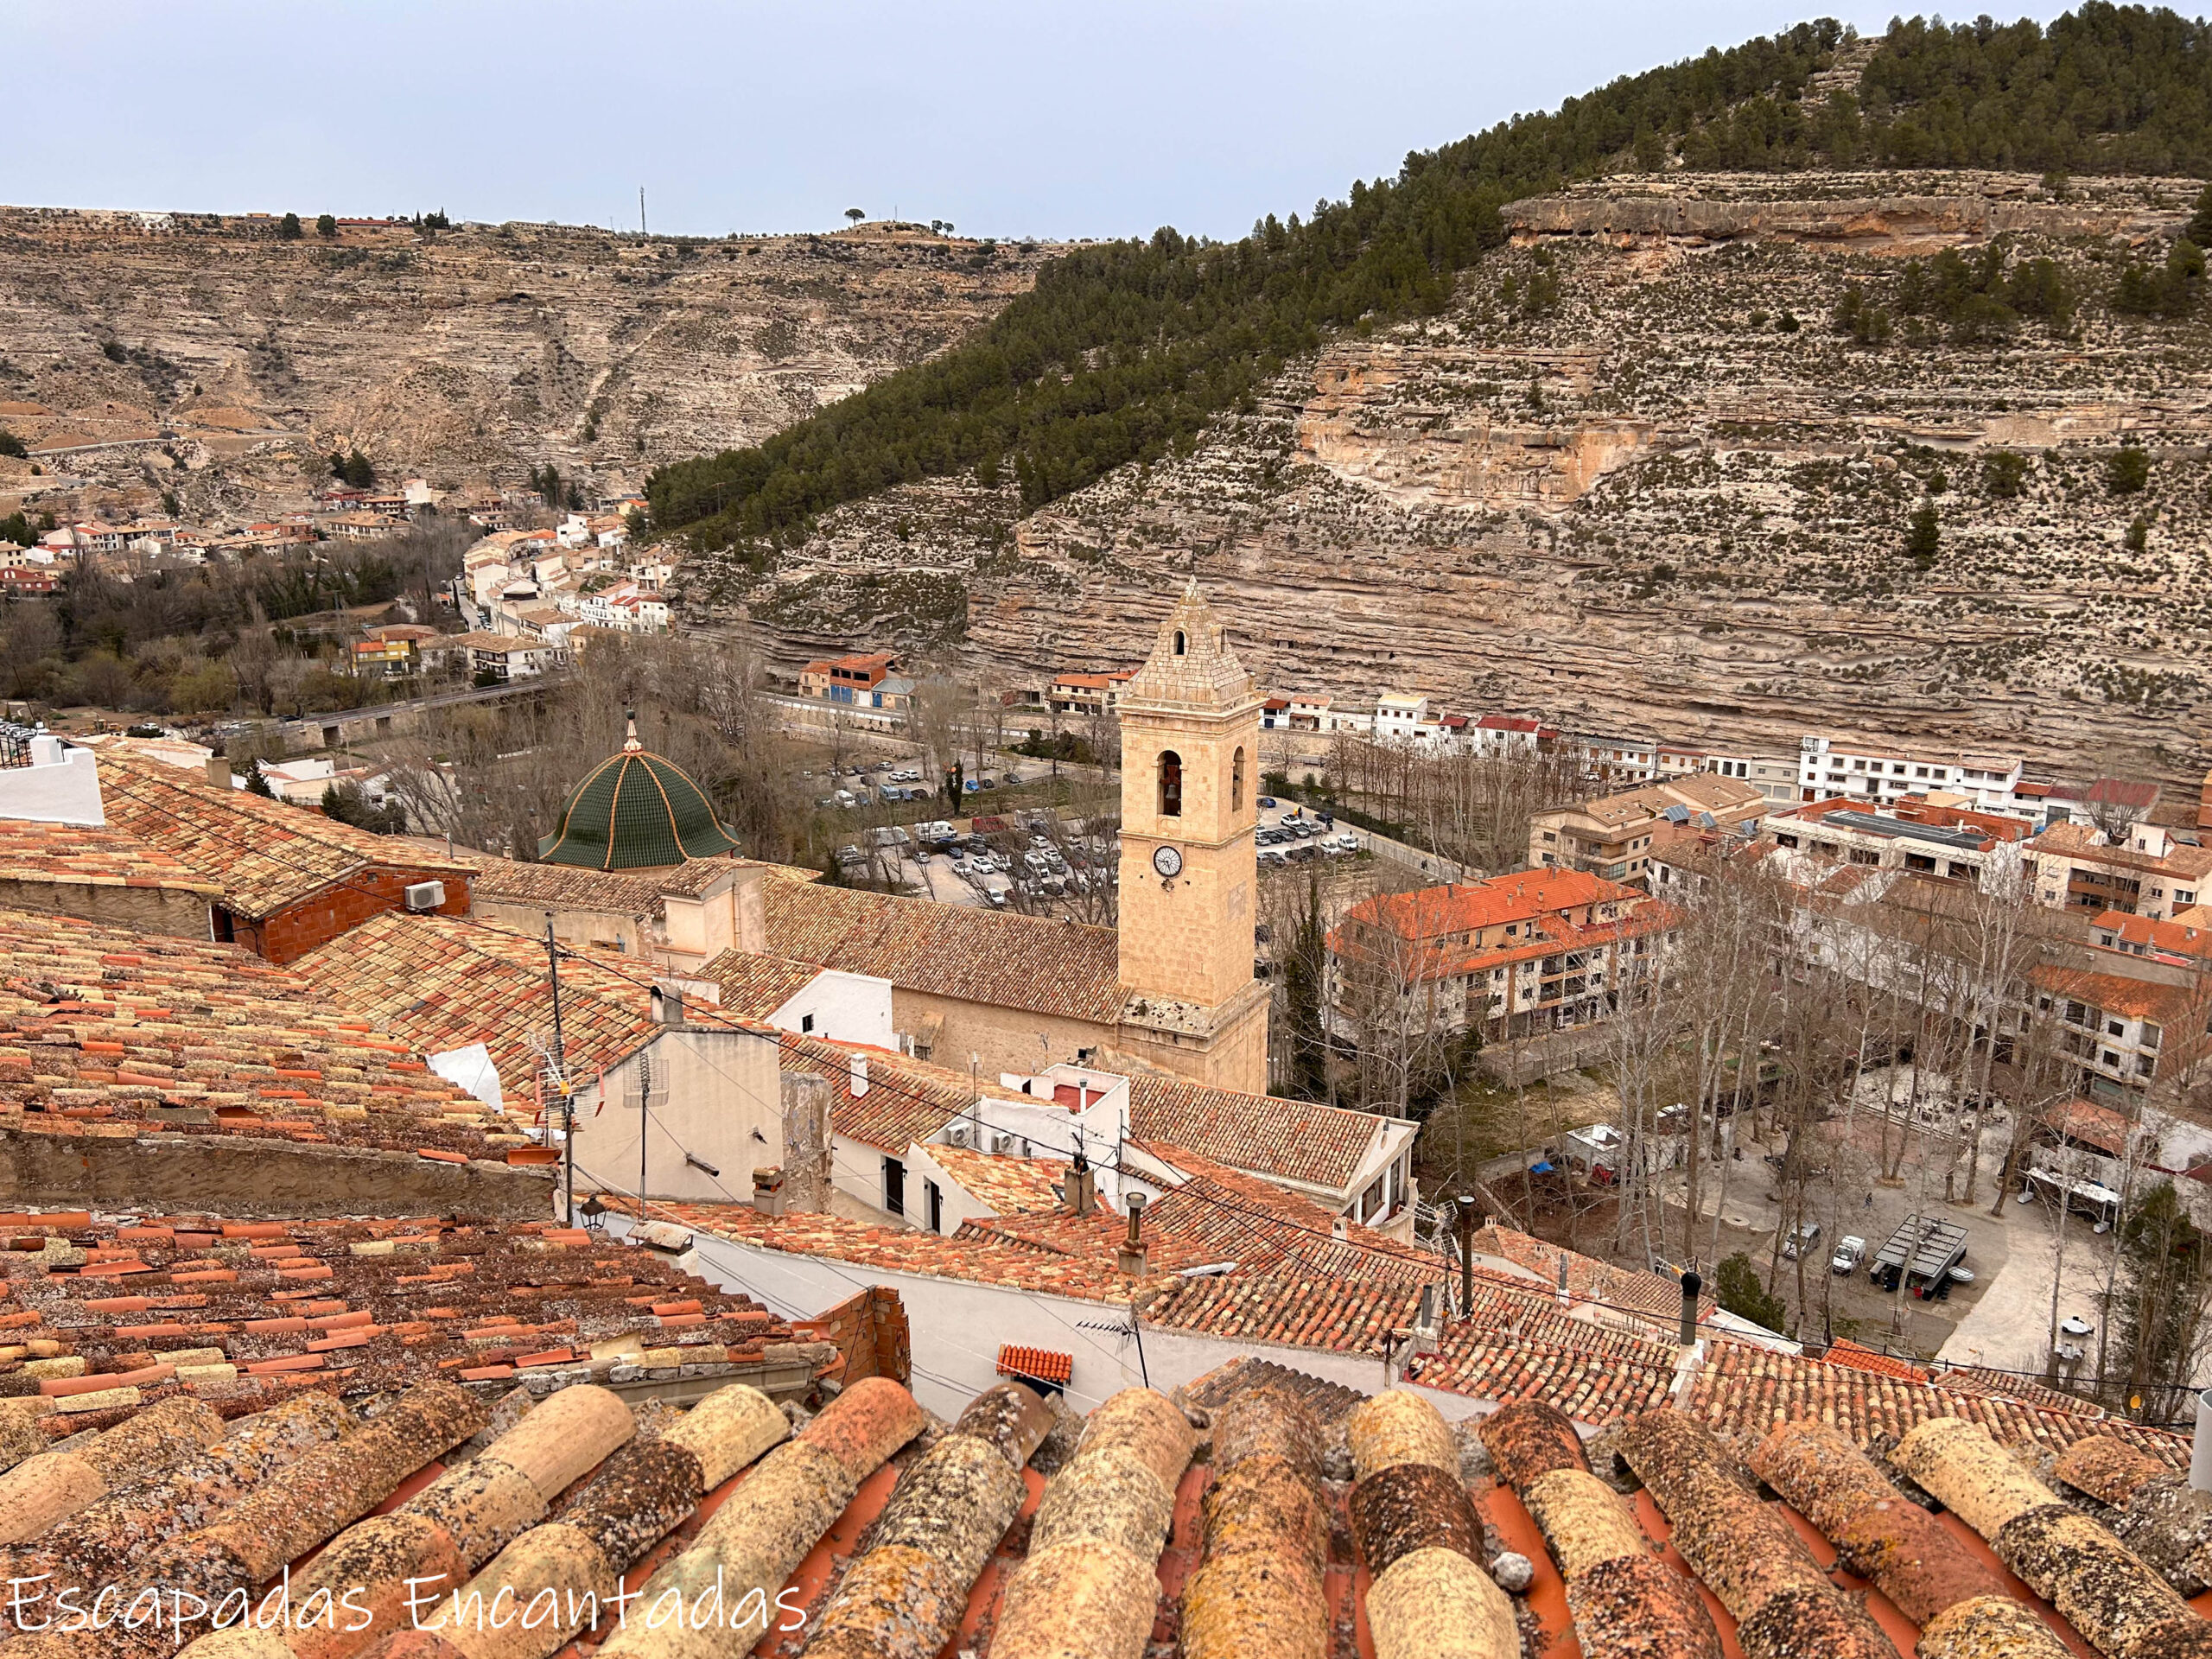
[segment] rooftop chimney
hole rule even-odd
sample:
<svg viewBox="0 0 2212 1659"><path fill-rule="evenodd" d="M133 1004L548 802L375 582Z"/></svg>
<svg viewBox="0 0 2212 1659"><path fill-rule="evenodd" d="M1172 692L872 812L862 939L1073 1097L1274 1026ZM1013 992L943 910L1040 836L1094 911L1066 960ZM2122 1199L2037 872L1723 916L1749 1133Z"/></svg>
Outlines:
<svg viewBox="0 0 2212 1659"><path fill-rule="evenodd" d="M1077 1154L1061 1188L1074 1214L1090 1214L1096 1208L1099 1193L1099 1176L1081 1154ZM1135 1225L1137 1222L1137 1212L1130 1209L1130 1243L1135 1243Z"/></svg>
<svg viewBox="0 0 2212 1659"><path fill-rule="evenodd" d="M784 1214L784 1172L780 1166L755 1166L752 1173L754 1207L764 1216L776 1217Z"/></svg>
<svg viewBox="0 0 2212 1659"><path fill-rule="evenodd" d="M1341 1213L1331 1218L1331 1235L1333 1239L1339 1241L1349 1241L1349 1219Z"/></svg>
<svg viewBox="0 0 2212 1659"><path fill-rule="evenodd" d="M1143 1192L1131 1192L1127 1195L1128 1232L1125 1243L1118 1252L1117 1265L1121 1271L1131 1276L1141 1276L1147 1269L1147 1250L1141 1234L1141 1215L1147 1201Z"/></svg>
<svg viewBox="0 0 2212 1659"><path fill-rule="evenodd" d="M683 992L669 986L656 984L652 992L652 1013L656 1023L671 1029L682 1029L685 1025Z"/></svg>
<svg viewBox="0 0 2212 1659"><path fill-rule="evenodd" d="M1694 1346L1697 1341L1696 1330L1699 1297L1702 1287L1701 1277L1694 1269L1685 1271L1681 1281L1682 1298L1679 1340L1682 1347ZM2202 1408L2200 1407L2200 1422L2202 1422Z"/></svg>
<svg viewBox="0 0 2212 1659"><path fill-rule="evenodd" d="M228 791L232 787L232 772L228 760L223 754L211 754L205 761L205 780L210 787Z"/></svg>

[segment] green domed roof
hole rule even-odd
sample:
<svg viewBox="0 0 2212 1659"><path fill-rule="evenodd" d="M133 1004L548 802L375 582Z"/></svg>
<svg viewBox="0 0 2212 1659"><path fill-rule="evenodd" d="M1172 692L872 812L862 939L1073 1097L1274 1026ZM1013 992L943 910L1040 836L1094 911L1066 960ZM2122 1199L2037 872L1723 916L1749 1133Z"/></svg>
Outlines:
<svg viewBox="0 0 2212 1659"><path fill-rule="evenodd" d="M740 846L719 822L706 793L678 766L641 747L632 723L623 751L601 764L581 781L564 804L556 833L540 840L539 857L547 862L603 870L649 868L675 866L691 859L735 855Z"/></svg>

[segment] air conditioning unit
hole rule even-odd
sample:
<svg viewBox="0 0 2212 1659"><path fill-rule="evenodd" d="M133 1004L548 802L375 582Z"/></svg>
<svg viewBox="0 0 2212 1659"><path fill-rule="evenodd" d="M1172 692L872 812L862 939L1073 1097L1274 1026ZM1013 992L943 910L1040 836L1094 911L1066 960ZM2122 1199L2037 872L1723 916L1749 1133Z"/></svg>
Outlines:
<svg viewBox="0 0 2212 1659"><path fill-rule="evenodd" d="M404 895L405 907L409 912L425 912L439 910L446 903L446 887L442 880L429 880L407 885Z"/></svg>
<svg viewBox="0 0 2212 1659"><path fill-rule="evenodd" d="M946 1143L950 1147L965 1149L969 1145L969 1129L966 1123L954 1123L946 1128Z"/></svg>
<svg viewBox="0 0 2212 1659"><path fill-rule="evenodd" d="M1014 1146L1016 1137L1010 1134L994 1133L991 1138L991 1150L994 1154L1003 1154L1008 1153Z"/></svg>

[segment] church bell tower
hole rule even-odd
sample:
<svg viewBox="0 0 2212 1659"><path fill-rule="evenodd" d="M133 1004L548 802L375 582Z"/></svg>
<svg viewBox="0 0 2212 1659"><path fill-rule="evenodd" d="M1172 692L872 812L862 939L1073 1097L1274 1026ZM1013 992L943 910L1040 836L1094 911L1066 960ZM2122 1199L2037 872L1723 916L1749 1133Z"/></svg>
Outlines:
<svg viewBox="0 0 2212 1659"><path fill-rule="evenodd" d="M1122 757L1119 962L1124 999L1120 1044L1158 1065L1207 1083L1256 1093L1266 1092L1268 996L1253 973L1257 877L1255 848L1262 699L1193 579L1160 628L1152 655L1126 686L1120 702Z"/></svg>

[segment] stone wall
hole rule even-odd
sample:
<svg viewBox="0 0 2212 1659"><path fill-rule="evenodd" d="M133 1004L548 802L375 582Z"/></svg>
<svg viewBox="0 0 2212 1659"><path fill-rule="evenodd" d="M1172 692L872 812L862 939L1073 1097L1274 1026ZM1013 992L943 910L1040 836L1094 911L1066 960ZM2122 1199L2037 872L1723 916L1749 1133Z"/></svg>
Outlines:
<svg viewBox="0 0 2212 1659"><path fill-rule="evenodd" d="M284 1141L160 1134L131 1139L0 1130L0 1205L72 1205L135 1213L218 1213L238 1218L464 1214L511 1219L538 1219L551 1216L557 1202L554 1172L480 1160L454 1165L397 1152L317 1147Z"/></svg>

